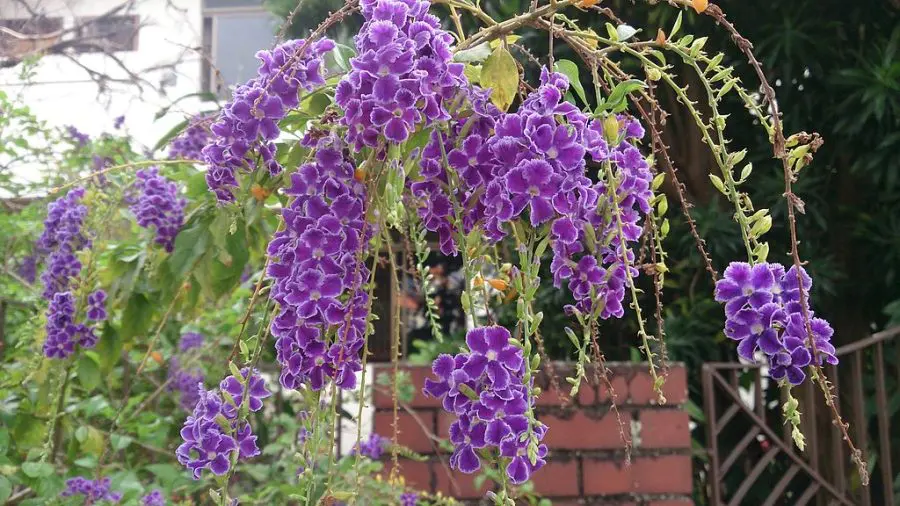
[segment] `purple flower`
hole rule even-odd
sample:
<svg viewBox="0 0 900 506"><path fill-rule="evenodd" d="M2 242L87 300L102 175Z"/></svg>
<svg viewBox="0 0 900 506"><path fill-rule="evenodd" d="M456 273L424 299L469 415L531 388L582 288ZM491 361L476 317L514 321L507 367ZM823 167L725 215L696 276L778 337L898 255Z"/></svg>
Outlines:
<svg viewBox="0 0 900 506"><path fill-rule="evenodd" d="M168 253L173 251L175 238L180 230L183 223L186 200L178 196L178 186L161 175L156 167L140 170L136 173L137 179L132 188L130 198L131 204L130 209L135 216L138 224L143 228L156 228L156 242L164 247Z"/></svg>
<svg viewBox="0 0 900 506"><path fill-rule="evenodd" d="M210 128L213 118L207 113L200 113L190 119L188 125L183 132L170 142L168 158L173 159L202 160L202 150L209 142L212 135Z"/></svg>
<svg viewBox="0 0 900 506"><path fill-rule="evenodd" d="M794 266L787 270L782 265L770 263L749 264L742 262L732 262L725 270L723 278L716 282L715 294L716 300L725 304L725 335L731 339L738 341L738 352L741 357L753 361L757 351L763 352L768 359L770 375L775 379L784 380L794 385L802 383L805 378L803 368L811 364L817 365L838 363L834 347L830 341L834 331L826 320L814 317L814 312L809 307L809 292L813 281L802 268L798 271ZM806 307L800 305L800 291L803 290ZM809 340L810 333L817 353L815 357ZM806 325L804 312L809 320L809 330Z"/></svg>
<svg viewBox="0 0 900 506"><path fill-rule="evenodd" d="M87 319L99 322L107 320L107 313L105 307L105 302L107 298L106 291L99 289L89 295L87 300L88 304L87 315Z"/></svg>
<svg viewBox="0 0 900 506"><path fill-rule="evenodd" d="M141 498L141 506L166 506L166 500L161 491L157 489Z"/></svg>
<svg viewBox="0 0 900 506"><path fill-rule="evenodd" d="M185 332L180 338L178 347L180 352L184 353L192 349L198 348L203 345L204 337L202 334L191 332Z"/></svg>
<svg viewBox="0 0 900 506"><path fill-rule="evenodd" d="M75 126L70 125L66 127L66 128L71 141L79 147L82 147L86 145L90 142L90 136L78 130Z"/></svg>
<svg viewBox="0 0 900 506"><path fill-rule="evenodd" d="M181 430L183 442L176 451L176 456L179 462L191 471L194 479L199 479L205 469L218 476L224 475L230 470L233 458L244 460L254 457L260 453L256 443L257 438L253 433L248 421L239 418L239 410L242 400L243 386L237 378L230 376L221 381L222 392L228 394L231 398L224 401L220 392L201 390L192 414L188 416ZM254 373L249 376L249 408L254 412L262 407L261 400L270 395L262 378ZM248 370L244 368L242 375L247 378Z"/></svg>
<svg viewBox="0 0 900 506"><path fill-rule="evenodd" d="M426 378L424 389L426 395L441 398L444 409L458 417L449 428L450 441L455 446L450 461L452 467L466 473L473 473L481 467L479 451L483 449L499 450L501 455L511 457L506 471L512 482L521 483L544 463L547 447L540 443L547 428L530 415L534 400L531 394L531 385L524 382L525 367L522 350L510 343L510 333L503 327L492 326L476 328L468 332L466 340L469 351L452 356L444 354L438 357L431 366L437 379ZM533 465L528 459L526 450L532 446L538 458Z"/></svg>
<svg viewBox="0 0 900 506"><path fill-rule="evenodd" d="M418 494L414 492L409 492L401 494L400 499L400 506L416 506L418 503Z"/></svg>
<svg viewBox="0 0 900 506"><path fill-rule="evenodd" d="M235 200L233 189L239 185L238 173L263 167L273 175L280 173L282 169L276 158L276 147L272 141L280 134L278 123L289 110L298 106L300 89L308 91L325 84L323 57L336 46L332 41L325 39L309 43L303 39L287 41L270 51L260 51L256 55L260 62L257 76L246 83L235 88L232 102L227 104L210 128L212 135L201 150L202 158L209 166L206 176L207 184L221 203ZM193 152L194 143L202 136L202 131L189 129L184 135L191 136L191 142L173 149L178 154L195 156Z"/></svg>
<svg viewBox="0 0 900 506"><path fill-rule="evenodd" d="M60 494L61 497L85 496L82 505L87 506L102 503L100 502L118 503L121 499L123 495L119 492L114 492L110 490L111 482L109 478L104 478L96 480L91 480L80 476L66 480L66 488Z"/></svg>
<svg viewBox="0 0 900 506"><path fill-rule="evenodd" d="M256 372L247 379L249 369L245 368L240 371L244 380L240 380L233 376L229 376L222 381L219 386L221 391L229 394L232 398L236 406L240 407L243 401L244 391L244 385L241 381L247 381L249 385L247 396L249 400L248 402L249 410L255 412L260 410L263 405L262 399L269 397L272 394L267 390L264 379Z"/></svg>
<svg viewBox="0 0 900 506"><path fill-rule="evenodd" d="M531 224L536 227L553 217L554 212L551 200L558 190L561 177L554 173L550 164L542 160L530 160L523 163L507 174L506 181L512 200L514 209L521 209L528 204Z"/></svg>
<svg viewBox="0 0 900 506"><path fill-rule="evenodd" d="M327 136L317 140L315 161L304 165L292 176L291 187L285 192L295 198L281 211L286 227L274 236L268 247L270 262L267 274L274 279L270 297L279 303L281 310L272 323L271 330L276 339L277 357L282 366L281 383L286 388L297 388L303 383L318 391L332 378L342 389L355 389L357 372L361 370L360 356L367 324L368 293L363 286L370 276L362 254L372 232L365 222L365 189L354 177L354 169L338 138ZM331 342L324 336L335 335Z"/></svg>
<svg viewBox="0 0 900 506"><path fill-rule="evenodd" d="M120 115L115 118L114 119L113 125L116 130L120 129L123 125L125 120L125 116L124 115Z"/></svg>
<svg viewBox="0 0 900 506"><path fill-rule="evenodd" d="M360 441L357 448L354 449L353 454L358 454L369 458L373 460L379 460L381 457L385 449L390 443L388 439L383 437L376 433L371 433L366 441Z"/></svg>

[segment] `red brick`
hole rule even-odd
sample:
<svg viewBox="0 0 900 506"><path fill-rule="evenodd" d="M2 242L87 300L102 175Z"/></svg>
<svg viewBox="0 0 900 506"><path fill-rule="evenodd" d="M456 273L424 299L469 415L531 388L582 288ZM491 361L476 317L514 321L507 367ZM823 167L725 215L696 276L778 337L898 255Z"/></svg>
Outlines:
<svg viewBox="0 0 900 506"><path fill-rule="evenodd" d="M551 407L568 406L572 404L569 395L570 384L561 382L560 381L558 390L553 388L549 383L543 388L541 393L536 400L535 404L540 407Z"/></svg>
<svg viewBox="0 0 900 506"><path fill-rule="evenodd" d="M435 415L433 411L420 411L415 412L415 416L406 412L398 412L398 443L416 452L423 453L432 453L437 443L431 440L431 436L434 426ZM380 411L375 414L373 422L374 426L373 430L385 437L391 438L393 434L393 413L389 411Z"/></svg>
<svg viewBox="0 0 900 506"><path fill-rule="evenodd" d="M549 415L539 417L549 428L543 442L552 450L564 449L570 450L621 449L625 447L620 434L620 428L614 412L610 411L598 419L589 417L583 411L577 410L568 419ZM630 413L619 411L623 425L621 429L630 437Z"/></svg>
<svg viewBox="0 0 900 506"><path fill-rule="evenodd" d="M693 488L692 475L692 463L690 455L669 455L654 457L638 457L633 460L632 468L633 472L634 491L643 494L690 494Z"/></svg>
<svg viewBox="0 0 900 506"><path fill-rule="evenodd" d="M607 460L585 459L583 463L583 482L585 495L603 495L624 494L632 491L632 483L631 479L632 467L626 467L624 462L620 460Z"/></svg>
<svg viewBox="0 0 900 506"><path fill-rule="evenodd" d="M432 464L429 462L420 462L402 458L398 460L399 468L399 473L403 478L406 486L419 490L426 490L431 491L432 475ZM381 473L383 479L387 480L390 476L393 466L389 456Z"/></svg>
<svg viewBox="0 0 900 506"><path fill-rule="evenodd" d="M484 479L480 488L475 488L475 478L480 474L466 474L456 471L448 471L449 467L445 468L439 463L435 463L434 468L436 479L436 492L440 492L444 495L460 499L474 499L483 497L492 487L493 483L491 479ZM451 476L455 483L451 482Z"/></svg>
<svg viewBox="0 0 900 506"><path fill-rule="evenodd" d="M653 390L653 381L648 371L643 369L638 371L631 379L628 386L629 392L629 399L631 403L639 405L659 405L658 393Z"/></svg>
<svg viewBox="0 0 900 506"><path fill-rule="evenodd" d="M690 494L692 490L692 478L691 459L689 455L669 455L654 457L644 456L634 457L632 464L629 468L621 461L586 459L583 465L583 482L586 495L606 495L631 493L640 494Z"/></svg>
<svg viewBox="0 0 900 506"><path fill-rule="evenodd" d="M440 438L445 439L449 439L449 428L458 418L458 415L441 410L438 412L437 427L436 435Z"/></svg>
<svg viewBox="0 0 900 506"><path fill-rule="evenodd" d="M684 365L677 365L670 368L663 387L663 391L667 401L667 405L678 405L682 404L686 401L688 396L687 375Z"/></svg>
<svg viewBox="0 0 900 506"><path fill-rule="evenodd" d="M694 506L695 502L691 499L686 498L682 499L674 499L651 501L647 506ZM554 506L556 504L554 501Z"/></svg>
<svg viewBox="0 0 900 506"><path fill-rule="evenodd" d="M544 497L576 497L580 495L578 483L578 462L574 459L566 460L554 459L552 456L547 462L539 471L532 475L532 480L535 492ZM556 500L553 505L559 504Z"/></svg>
<svg viewBox="0 0 900 506"><path fill-rule="evenodd" d="M441 403L440 399L425 396L422 390L424 386L425 379L434 376L429 366L402 366L399 370L408 372L414 388L414 396L410 406L415 407L440 407ZM371 380L375 386L374 399L375 408L388 408L393 406L390 387L381 386L377 383L379 375L386 374L388 378L393 378L393 370L392 366L385 364L386 365L374 367L374 376L376 377Z"/></svg>
<svg viewBox="0 0 900 506"><path fill-rule="evenodd" d="M627 380L620 370L609 377L609 382L612 386L613 391L616 397L616 405L620 405L625 404L629 396L629 392ZM606 404L611 402L610 397L609 389L606 383L602 379L600 385L596 388L598 389L596 401L599 404Z"/></svg>
<svg viewBox="0 0 900 506"><path fill-rule="evenodd" d="M657 410L642 410L639 415L640 427L640 446L646 448L690 448L691 444L689 425L689 415L683 411L664 409Z"/></svg>

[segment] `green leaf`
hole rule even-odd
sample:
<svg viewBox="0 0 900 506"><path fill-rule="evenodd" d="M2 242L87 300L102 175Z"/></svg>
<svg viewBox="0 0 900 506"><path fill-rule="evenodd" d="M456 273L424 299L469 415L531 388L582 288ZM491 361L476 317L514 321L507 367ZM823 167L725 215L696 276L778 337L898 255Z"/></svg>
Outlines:
<svg viewBox="0 0 900 506"><path fill-rule="evenodd" d="M642 80L631 79L618 83L604 102L598 105L597 113L607 110L614 112L622 112L627 106L627 102L626 98L628 94L647 86Z"/></svg>
<svg viewBox="0 0 900 506"><path fill-rule="evenodd" d="M516 62L508 50L502 47L497 47L485 61L481 73L481 86L491 89L491 101L502 111L506 112L514 100L519 84L519 76Z"/></svg>
<svg viewBox="0 0 900 506"><path fill-rule="evenodd" d="M141 293L134 293L128 300L122 319L121 332L123 341L138 335L143 334L149 328L153 318L153 310L154 306L145 294Z"/></svg>
<svg viewBox="0 0 900 506"><path fill-rule="evenodd" d="M472 84L476 84L480 83L480 78L482 69L480 65L467 64L464 68L464 73L467 78Z"/></svg>
<svg viewBox="0 0 900 506"><path fill-rule="evenodd" d="M683 11L680 11L672 28L669 37L671 41L678 32L682 24L682 19Z"/></svg>
<svg viewBox="0 0 900 506"><path fill-rule="evenodd" d="M12 492L12 485L8 478L4 476L0 475L0 503L5 503L10 496Z"/></svg>
<svg viewBox="0 0 900 506"><path fill-rule="evenodd" d="M7 427L3 426L4 427L0 427L0 456L4 455L8 449L9 443L9 431Z"/></svg>
<svg viewBox="0 0 900 506"><path fill-rule="evenodd" d="M79 359L77 367L77 374L79 381L84 388L89 392L95 389L101 383L101 375L98 361L86 354Z"/></svg>
<svg viewBox="0 0 900 506"><path fill-rule="evenodd" d="M112 434L110 437L111 444L114 450L121 450L129 446L133 442L133 438L129 436L120 435L116 434Z"/></svg>
<svg viewBox="0 0 900 506"><path fill-rule="evenodd" d="M43 462L24 462L21 467L24 474L30 478L45 478L53 474L54 469L51 464Z"/></svg>
<svg viewBox="0 0 900 506"><path fill-rule="evenodd" d="M189 123L189 119L185 119L177 124L165 134L164 134L153 148L152 151L155 152L167 145L170 141L176 137L187 127Z"/></svg>
<svg viewBox="0 0 900 506"><path fill-rule="evenodd" d="M454 54L453 59L455 62L468 63L479 63L484 61L491 56L491 45L486 42L465 50L459 51Z"/></svg>
<svg viewBox="0 0 900 506"><path fill-rule="evenodd" d="M583 103L587 105L588 103L585 91L580 79L578 66L573 61L562 59L556 62L554 66L555 70L565 75L569 80L571 85Z"/></svg>

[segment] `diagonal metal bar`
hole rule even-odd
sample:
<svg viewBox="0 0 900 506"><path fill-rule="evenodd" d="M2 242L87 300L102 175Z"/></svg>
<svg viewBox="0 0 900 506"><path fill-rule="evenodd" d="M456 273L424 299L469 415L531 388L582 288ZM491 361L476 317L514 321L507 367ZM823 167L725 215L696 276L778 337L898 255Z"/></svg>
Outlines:
<svg viewBox="0 0 900 506"><path fill-rule="evenodd" d="M733 405L729 406L719 419L717 426L716 435L720 434L725 426L739 413L740 409L737 405L731 404Z"/></svg>
<svg viewBox="0 0 900 506"><path fill-rule="evenodd" d="M797 465L792 465L771 490L766 500L762 506L774 506L777 501L781 500L785 490L793 479L798 473L800 469Z"/></svg>
<svg viewBox="0 0 900 506"><path fill-rule="evenodd" d="M724 477L739 457L743 455L747 448L756 438L760 434L761 430L760 428L754 425L748 432L735 446L731 452L722 463L720 467L721 476Z"/></svg>
<svg viewBox="0 0 900 506"><path fill-rule="evenodd" d="M755 484L757 479L765 470L768 466L775 458L781 450L776 446L774 446L766 452L754 466L749 474L741 483L739 487L732 497L729 506L741 506L743 502L744 497Z"/></svg>
<svg viewBox="0 0 900 506"><path fill-rule="evenodd" d="M807 504L815 495L820 487L821 484L813 481L805 491L803 495L799 497L794 506L803 506Z"/></svg>
<svg viewBox="0 0 900 506"><path fill-rule="evenodd" d="M849 506L854 506L854 504L832 486L803 459L796 455L790 446L786 445L770 427L753 411L744 406L739 395L715 369L711 369L711 376L714 381L719 383L722 389L733 399L735 403L739 404L747 416L757 425L776 447L782 451L792 460L806 472L840 503Z"/></svg>

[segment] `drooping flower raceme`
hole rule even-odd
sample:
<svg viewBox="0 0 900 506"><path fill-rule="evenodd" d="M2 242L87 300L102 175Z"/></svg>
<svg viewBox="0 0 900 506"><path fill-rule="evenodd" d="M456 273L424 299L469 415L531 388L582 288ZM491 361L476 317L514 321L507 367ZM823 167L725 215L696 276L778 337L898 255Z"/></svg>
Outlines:
<svg viewBox="0 0 900 506"><path fill-rule="evenodd" d="M356 385L356 373L361 370L360 353L364 343L368 305L368 294L363 286L369 278L369 270L361 253L371 234L365 223L365 190L362 184L354 179L354 166L344 155L342 142L334 137L324 137L317 142L315 161L303 165L291 176L291 186L284 192L294 200L282 212L286 228L274 236L268 247L270 262L268 273L274 280L270 296L280 304L280 312L272 322L271 330L276 339L277 357L282 366L281 383L286 388L293 389L305 382L315 390L321 389L328 378L334 379L342 389L353 389Z"/></svg>
<svg viewBox="0 0 900 506"><path fill-rule="evenodd" d="M66 480L66 488L60 494L61 497L67 497L84 496L83 506L99 504L104 502L113 503L118 503L121 499L123 495L119 492L114 492L110 490L111 481L108 477L97 480L91 480L80 476Z"/></svg>
<svg viewBox="0 0 900 506"><path fill-rule="evenodd" d="M190 119L187 128L174 139L170 142L168 158L171 159L202 160L202 150L209 142L211 136L210 125L213 119L207 114L200 113Z"/></svg>
<svg viewBox="0 0 900 506"><path fill-rule="evenodd" d="M173 251L175 238L182 227L186 202L184 198L179 197L178 186L160 174L156 167L140 170L136 174L137 178L132 189L130 209L135 216L138 224L145 228L154 228L156 232L155 242L164 247L168 253Z"/></svg>
<svg viewBox="0 0 900 506"><path fill-rule="evenodd" d="M44 222L44 230L37 244L38 248L49 253L45 270L41 277L44 287L43 296L49 300L46 329L47 336L43 346L44 355L49 358L65 358L74 353L76 347L93 348L98 340L95 327L86 323L79 323L78 302L71 289L74 281L79 277L82 266L76 255L80 251L90 246L90 240L83 230L88 208L80 202L84 194L84 188L77 188L48 206L48 215ZM97 290L87 296L86 319L98 323L107 319L107 314L105 306L106 294L103 290Z"/></svg>
<svg viewBox="0 0 900 506"><path fill-rule="evenodd" d="M262 400L272 395L267 389L264 381L255 371L248 377L249 369L241 369L242 379L230 376L222 381L218 390L200 391L199 398L192 414L188 416L181 430L181 435L184 441L176 451L177 460L192 472L194 479L200 479L203 469L207 469L217 476L226 474L231 467L232 455L236 453L239 460L246 460L259 454L255 436L248 421L239 416L243 406L245 381L249 384L247 411L257 411L262 408Z"/></svg>
<svg viewBox="0 0 900 506"><path fill-rule="evenodd" d="M47 217L44 221L44 230L37 243L38 248L49 253L45 270L41 277L44 288L43 295L45 299L52 299L54 294L64 292L69 289L72 279L79 275L82 266L76 255L80 251L91 246L90 241L83 229L88 210L81 200L85 194L85 189L80 187L72 190L65 196L49 204Z"/></svg>
<svg viewBox="0 0 900 506"><path fill-rule="evenodd" d="M810 365L838 364L834 346L830 343L834 331L826 320L816 317L810 308L809 296L812 280L802 267L798 271L796 267L785 270L783 265L772 263L761 263L753 265L743 262L732 262L725 270L723 278L716 282L715 299L724 303L726 316L725 335L731 339L739 341L738 352L741 357L753 361L758 350L766 355L770 367L769 374L776 379L785 379L794 386L802 383L805 378L804 368ZM801 289L804 295L805 309L809 319L809 325L818 355L814 357L803 315L804 309L800 301Z"/></svg>
<svg viewBox="0 0 900 506"><path fill-rule="evenodd" d="M233 189L238 186L238 172L257 170L259 164L274 175L282 170L275 158L276 147L274 141L280 133L278 122L283 119L289 110L299 105L299 89L310 91L325 84L323 56L336 47L331 40L323 39L307 44L304 39L287 41L270 51L259 51L256 56L261 62L257 77L235 88L232 101L226 105L218 118L211 126L212 138L202 150L203 159L208 165L206 176L207 184L221 202L234 201Z"/></svg>
<svg viewBox="0 0 900 506"><path fill-rule="evenodd" d="M426 379L424 390L425 394L441 399L443 408L458 417L449 428L451 442L455 448L450 460L451 467L466 473L473 473L481 467L479 449L496 448L502 457L509 459L505 471L512 482L518 484L527 481L531 474L544 465L547 448L541 442L547 430L545 425L533 419L531 413L533 406L532 385L524 383L525 364L522 350L510 343L510 332L503 327L491 326L470 330L465 338L469 351L454 356L443 354L435 360L432 368L437 380Z"/></svg>
<svg viewBox="0 0 900 506"><path fill-rule="evenodd" d="M357 54L351 61L351 70L338 84L335 94L335 102L345 110L341 123L347 127L346 141L357 152L365 146L376 148L381 142L402 143L420 125L450 118L444 102L457 94L457 89L467 84L461 63L452 63L452 36L441 28L439 18L428 13L430 2L422 0L370 0L361 3L365 23L355 38Z"/></svg>

